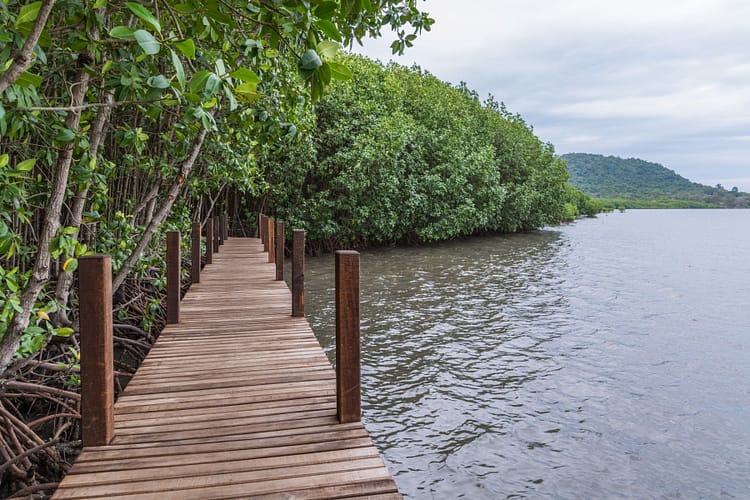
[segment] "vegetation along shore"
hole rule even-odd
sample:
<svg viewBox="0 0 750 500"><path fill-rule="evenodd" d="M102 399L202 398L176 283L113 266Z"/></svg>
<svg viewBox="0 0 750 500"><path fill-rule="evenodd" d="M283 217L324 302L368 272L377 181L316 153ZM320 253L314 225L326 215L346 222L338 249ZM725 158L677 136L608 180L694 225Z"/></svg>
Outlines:
<svg viewBox="0 0 750 500"><path fill-rule="evenodd" d="M168 229L188 234L191 222L204 222L214 213L228 213L234 235L252 235L256 213L261 210L308 232L309 252L319 252L344 247L428 242L481 233L523 231L599 212L600 205L567 183L566 165L522 118L491 97L483 100L466 85L450 86L418 68L387 65L343 53L341 48L388 27L395 29L394 51L401 52L434 21L411 0L318 2L277 2L272 6L234 2L166 2L163 9L135 2L62 3L49 0L27 3L9 0L0 12L0 64L0 224L0 496L49 494L73 461L80 445L78 320L76 274L79 257L97 252L112 255L116 364L119 388L144 356L164 323L165 242Z"/></svg>

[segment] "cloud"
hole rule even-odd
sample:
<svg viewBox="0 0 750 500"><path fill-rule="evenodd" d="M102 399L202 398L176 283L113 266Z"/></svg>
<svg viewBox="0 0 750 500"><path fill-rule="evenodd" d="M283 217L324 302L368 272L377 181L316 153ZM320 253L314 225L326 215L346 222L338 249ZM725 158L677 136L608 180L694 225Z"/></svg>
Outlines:
<svg viewBox="0 0 750 500"><path fill-rule="evenodd" d="M750 176L750 143L747 139L750 121L750 2L727 0L613 0L605 3L597 0L506 0L502 2L483 0L428 0L423 5L437 20L432 32L423 34L404 57L393 59L405 65L417 64L442 79L455 83L463 81L482 94L492 93L512 111L521 113L544 141L552 142L560 153L575 151L625 155L660 162L693 180L709 182L721 178L742 180ZM391 58L388 39L369 42L357 51L385 61ZM750 183L743 183L740 188L750 192Z"/></svg>

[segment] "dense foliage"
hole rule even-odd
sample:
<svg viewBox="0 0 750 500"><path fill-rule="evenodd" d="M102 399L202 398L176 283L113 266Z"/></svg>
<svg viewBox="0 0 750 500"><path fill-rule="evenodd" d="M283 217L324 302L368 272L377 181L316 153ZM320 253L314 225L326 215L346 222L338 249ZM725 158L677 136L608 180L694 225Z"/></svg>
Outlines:
<svg viewBox="0 0 750 500"><path fill-rule="evenodd" d="M482 103L477 94L464 85L454 87L417 68L407 68L394 64L384 65L352 55L344 62L355 73L353 80L337 83L331 93L316 106L317 123L310 137L289 147L286 154L263 157L270 189L267 201L270 211L293 226L305 228L315 249L400 242L427 242L487 231L510 232L534 228L563 221L570 191L566 183L567 175L563 162L554 156L553 147L540 141L520 116L512 114L492 98Z"/></svg>
<svg viewBox="0 0 750 500"><path fill-rule="evenodd" d="M573 153L562 155L569 170L571 184L591 196L599 199L604 206L630 208L707 208L712 207L735 208L746 208L750 206L750 194L739 192L736 187L728 190L720 186L712 187L692 182L659 164L632 158L628 159L591 154Z"/></svg>
<svg viewBox="0 0 750 500"><path fill-rule="evenodd" d="M148 0L125 2L66 0L5 0L0 3L0 225L0 466L0 497L19 490L25 494L50 488L55 475L35 466L47 460L58 463L63 450L57 441L76 440L77 343L74 280L78 257L93 252L113 255L118 352L146 349L152 328L162 314L158 290L163 287L163 234L166 229L187 230L190 222L228 208L230 199L261 195L267 187L256 159L285 147L314 122L309 103L318 99L333 80L351 78L350 70L336 60L340 47L389 27L395 31L394 51L401 51L434 22L416 7L419 0L251 0ZM53 414L30 425L20 425L31 407L34 413Z"/></svg>

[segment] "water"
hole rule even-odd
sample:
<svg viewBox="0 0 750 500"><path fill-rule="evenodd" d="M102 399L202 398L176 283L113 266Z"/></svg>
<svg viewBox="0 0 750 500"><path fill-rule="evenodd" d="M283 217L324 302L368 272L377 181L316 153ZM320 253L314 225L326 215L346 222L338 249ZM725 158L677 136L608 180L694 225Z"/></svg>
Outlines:
<svg viewBox="0 0 750 500"><path fill-rule="evenodd" d="M363 415L366 424L405 496L412 498L750 498L750 211L627 211L528 234L480 238L423 247L369 251L362 254ZM333 353L333 258L329 256L307 261L306 294L308 319L332 359Z"/></svg>

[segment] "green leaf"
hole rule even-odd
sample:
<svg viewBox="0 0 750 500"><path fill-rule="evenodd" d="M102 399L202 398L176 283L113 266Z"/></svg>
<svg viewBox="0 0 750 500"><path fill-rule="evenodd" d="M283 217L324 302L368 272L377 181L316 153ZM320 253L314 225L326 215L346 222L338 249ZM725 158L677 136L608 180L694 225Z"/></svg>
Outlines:
<svg viewBox="0 0 750 500"><path fill-rule="evenodd" d="M0 154L0 170L9 164L9 155L6 153L2 154Z"/></svg>
<svg viewBox="0 0 750 500"><path fill-rule="evenodd" d="M96 0L93 6L93 9L100 9L106 6L107 0Z"/></svg>
<svg viewBox="0 0 750 500"><path fill-rule="evenodd" d="M173 66L175 67L176 77L179 84L181 90L184 90L186 87L186 78L183 65L178 55L174 50L170 49Z"/></svg>
<svg viewBox="0 0 750 500"><path fill-rule="evenodd" d="M214 73L210 73L206 79L205 90L208 95L211 96L217 93L220 87L221 83L221 79Z"/></svg>
<svg viewBox="0 0 750 500"><path fill-rule="evenodd" d="M201 100L200 96L194 93L190 92L185 92L183 95L187 101L193 104L197 104L201 102Z"/></svg>
<svg viewBox="0 0 750 500"><path fill-rule="evenodd" d="M260 79L256 73L249 69L245 68L239 68L231 73L229 77L237 79L243 82L256 84L260 82Z"/></svg>
<svg viewBox="0 0 750 500"><path fill-rule="evenodd" d="M173 9L181 13L189 14L194 12L195 10L196 9L192 6L184 3L179 3L181 4L176 4L172 6Z"/></svg>
<svg viewBox="0 0 750 500"><path fill-rule="evenodd" d="M189 59L194 59L196 51L195 45L192 39L187 39L179 41L174 43L175 47L179 50Z"/></svg>
<svg viewBox="0 0 750 500"><path fill-rule="evenodd" d="M16 170L24 172L27 172L32 170L35 164L36 160L35 158L31 158L23 161L16 165Z"/></svg>
<svg viewBox="0 0 750 500"><path fill-rule="evenodd" d="M323 1L315 8L314 12L317 17L323 19L330 20L335 13L338 8L337 2L331 1Z"/></svg>
<svg viewBox="0 0 750 500"><path fill-rule="evenodd" d="M317 52L321 58L326 59L331 59L337 54L340 49L340 45L338 43L331 41L323 41L318 43L316 47Z"/></svg>
<svg viewBox="0 0 750 500"><path fill-rule="evenodd" d="M189 86L191 93L196 94L203 90L205 87L205 83L211 73L206 70L202 70L195 73L192 78L190 82Z"/></svg>
<svg viewBox="0 0 750 500"><path fill-rule="evenodd" d="M126 26L116 26L110 30L109 34L114 38L131 40L135 40L134 32L135 30Z"/></svg>
<svg viewBox="0 0 750 500"><path fill-rule="evenodd" d="M323 19L317 21L317 25L320 30L328 37L338 42L342 42L343 38L341 34L335 24L330 21Z"/></svg>
<svg viewBox="0 0 750 500"><path fill-rule="evenodd" d="M252 103L256 101L260 96L256 90L258 85L251 83L242 83L236 87L234 91L238 99L244 102L248 103Z"/></svg>
<svg viewBox="0 0 750 500"><path fill-rule="evenodd" d="M151 27L161 34L161 27L159 22L157 18L145 7L137 3L133 2L126 2L125 4L134 14Z"/></svg>
<svg viewBox="0 0 750 500"><path fill-rule="evenodd" d="M159 53L160 49L160 44L155 38L152 34L144 30L136 30L133 34L138 43L146 54L150 55L154 55Z"/></svg>
<svg viewBox="0 0 750 500"><path fill-rule="evenodd" d="M322 61L318 54L314 49L310 49L303 55L299 63L300 69L308 71L312 71L322 66Z"/></svg>
<svg viewBox="0 0 750 500"><path fill-rule="evenodd" d="M148 78L147 83L150 87L160 89L165 89L170 87L170 82L165 76L160 74L161 75L153 76Z"/></svg>
<svg viewBox="0 0 750 500"><path fill-rule="evenodd" d="M31 87L38 88L43 81L42 77L38 75L27 72L23 72L18 78L15 83L23 87Z"/></svg>
<svg viewBox="0 0 750 500"><path fill-rule="evenodd" d="M38 16L39 11L43 2L39 1L30 4L24 5L20 10L15 23L16 28L23 24L28 23L34 22Z"/></svg>
<svg viewBox="0 0 750 500"><path fill-rule="evenodd" d="M330 67L328 63L324 63L316 72L316 74L320 79L324 87L330 84L331 78L331 71Z"/></svg>
<svg viewBox="0 0 750 500"><path fill-rule="evenodd" d="M67 128L61 128L55 138L56 141L63 143L67 143L73 141L75 138L75 133L71 130Z"/></svg>
<svg viewBox="0 0 750 500"><path fill-rule="evenodd" d="M219 58L215 61L215 68L217 75L222 76L226 73L226 67L224 63L223 59Z"/></svg>
<svg viewBox="0 0 750 500"><path fill-rule="evenodd" d="M230 111L235 111L238 107L237 99L235 97L232 91L229 86L225 86L224 85L223 90L229 101L229 107Z"/></svg>
<svg viewBox="0 0 750 500"><path fill-rule="evenodd" d="M352 79L353 75L350 69L341 63L333 62L328 63L330 70L332 79L337 80L344 81Z"/></svg>
<svg viewBox="0 0 750 500"><path fill-rule="evenodd" d="M71 336L74 332L75 331L71 328L67 327L62 327L54 329L54 335L60 337L67 337ZM68 270L71 272L74 270Z"/></svg>

